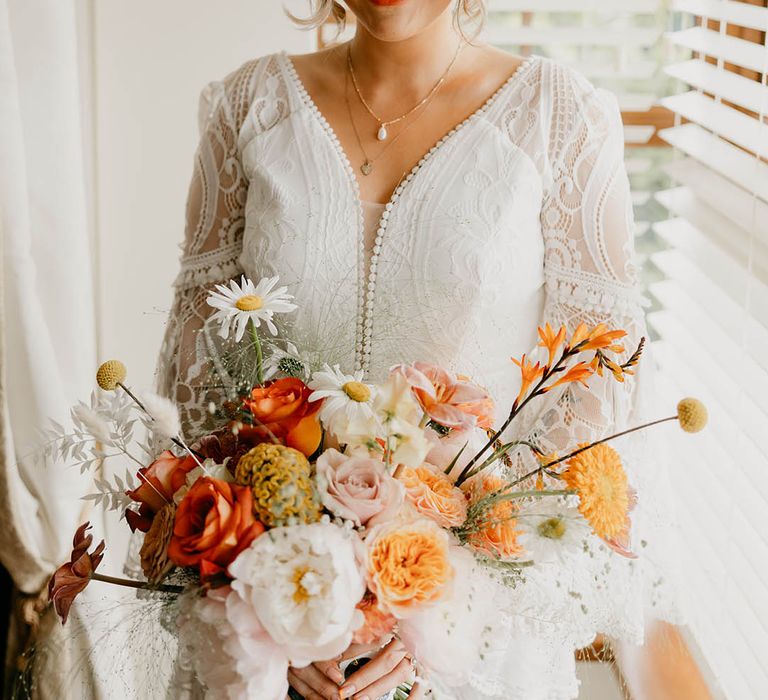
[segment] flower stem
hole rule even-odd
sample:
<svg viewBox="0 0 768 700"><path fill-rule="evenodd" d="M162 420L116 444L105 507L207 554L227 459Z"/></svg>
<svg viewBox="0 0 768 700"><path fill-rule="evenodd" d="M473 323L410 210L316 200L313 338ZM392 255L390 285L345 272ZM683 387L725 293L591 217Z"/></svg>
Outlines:
<svg viewBox="0 0 768 700"><path fill-rule="evenodd" d="M138 581L104 575L95 572L91 574L91 580L99 581L115 585L137 589L155 591L174 593L180 594L184 590L182 586L167 584L152 585L147 582Z"/></svg>
<svg viewBox="0 0 768 700"><path fill-rule="evenodd" d="M261 343L259 338L258 329L251 318L250 323L251 336L256 357L256 367L257 385L263 385L263 355Z"/></svg>
<svg viewBox="0 0 768 700"><path fill-rule="evenodd" d="M490 449L509 426L513 420L532 399L541 394L544 386L550 377L563 370L568 359L580 351L582 343L573 348L566 348L558 361L550 368L545 371L539 381L523 400L519 403L519 398L514 401L508 417L501 427L493 433L485 445L472 459L465 467L456 482L457 487L467 479L470 472L475 473L481 470L472 470L482 456Z"/></svg>
<svg viewBox="0 0 768 700"><path fill-rule="evenodd" d="M536 475L542 471L549 469L553 466L571 458L595 446L638 431L669 421L678 420L678 415L655 420L614 434L583 446L557 459L542 465L536 469L525 474L514 481L509 483L506 488L510 488L531 477Z"/></svg>

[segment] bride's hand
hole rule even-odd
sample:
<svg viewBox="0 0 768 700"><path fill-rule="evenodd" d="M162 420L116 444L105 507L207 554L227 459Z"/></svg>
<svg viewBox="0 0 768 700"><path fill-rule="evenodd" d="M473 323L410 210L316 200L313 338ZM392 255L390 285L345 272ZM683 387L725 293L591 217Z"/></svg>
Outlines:
<svg viewBox="0 0 768 700"><path fill-rule="evenodd" d="M339 690L341 699L353 698L353 700L376 700L404 682L412 680L413 674L413 663L401 641L395 638L377 652L371 656L371 660L350 675ZM342 656L342 660L356 657L365 652L351 648ZM421 696L419 692L410 696L415 700Z"/></svg>
<svg viewBox="0 0 768 700"><path fill-rule="evenodd" d="M301 669L290 668L288 678L290 685L308 700L335 700L353 698L353 700L376 700L412 677L412 663L400 640L394 639L381 649L364 645L353 645L340 657L331 661L316 663ZM365 654L371 655L371 660L354 673L339 687L344 678L339 666L343 661L359 657ZM411 693L410 700L419 700L425 696L416 683Z"/></svg>

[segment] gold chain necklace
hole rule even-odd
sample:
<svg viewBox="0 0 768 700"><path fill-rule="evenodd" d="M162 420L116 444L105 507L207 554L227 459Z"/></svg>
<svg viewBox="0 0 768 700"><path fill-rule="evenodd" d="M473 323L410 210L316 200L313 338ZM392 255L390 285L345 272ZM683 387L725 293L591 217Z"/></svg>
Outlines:
<svg viewBox="0 0 768 700"><path fill-rule="evenodd" d="M372 158L369 157L363 144L362 139L354 119L348 92L349 79L347 75L345 82L345 97L349 118L359 147L363 155L364 160L360 167L361 173L365 176L369 175L373 170L374 164L391 146L395 144L398 140L412 125L416 123L423 112L415 119L407 125L388 143Z"/></svg>
<svg viewBox="0 0 768 700"><path fill-rule="evenodd" d="M401 121L409 116L432 99L445 81L448 75L456 61L464 42L459 42L458 46L450 63L447 68L426 96L412 108L403 114L395 118L388 120L381 119L372 109L363 96L358 85L352 61L351 52L351 43L347 47L347 61L348 71L358 98L365 108L378 124L378 129L376 133L376 138L380 141L385 141L388 137L389 133L387 127Z"/></svg>

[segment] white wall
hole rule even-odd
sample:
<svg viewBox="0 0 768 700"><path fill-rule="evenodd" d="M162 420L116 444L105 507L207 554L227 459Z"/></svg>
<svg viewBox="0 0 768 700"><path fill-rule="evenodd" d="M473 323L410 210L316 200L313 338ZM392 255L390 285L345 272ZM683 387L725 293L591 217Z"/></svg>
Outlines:
<svg viewBox="0 0 768 700"><path fill-rule="evenodd" d="M95 66L92 87L94 133L95 229L99 299L100 357L120 357L128 366L130 383L138 387L150 386L170 298L170 285L177 271L178 246L183 234L185 197L196 143L197 96L206 82L222 77L246 60L282 49L297 53L312 50L314 34L297 30L283 14L281 0L130 0L90 0L92 52Z"/></svg>

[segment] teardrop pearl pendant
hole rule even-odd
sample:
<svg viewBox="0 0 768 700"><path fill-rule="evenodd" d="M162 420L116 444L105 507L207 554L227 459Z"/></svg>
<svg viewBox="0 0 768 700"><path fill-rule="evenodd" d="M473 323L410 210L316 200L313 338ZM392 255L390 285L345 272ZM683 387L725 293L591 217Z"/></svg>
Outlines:
<svg viewBox="0 0 768 700"><path fill-rule="evenodd" d="M388 131L385 126L381 124L378 130L377 135L377 139L380 141L385 141L388 137Z"/></svg>

